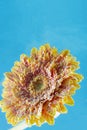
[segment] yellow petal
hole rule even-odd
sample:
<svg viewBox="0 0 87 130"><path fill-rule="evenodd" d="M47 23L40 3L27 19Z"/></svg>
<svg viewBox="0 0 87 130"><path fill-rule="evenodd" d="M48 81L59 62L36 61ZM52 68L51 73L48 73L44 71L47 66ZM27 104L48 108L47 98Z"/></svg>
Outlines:
<svg viewBox="0 0 87 130"><path fill-rule="evenodd" d="M45 121L43 116L40 117L40 122L43 123Z"/></svg>
<svg viewBox="0 0 87 130"><path fill-rule="evenodd" d="M83 78L84 77L80 74L74 73L70 74L78 81L76 82L81 82L81 81Z"/></svg>
<svg viewBox="0 0 87 130"><path fill-rule="evenodd" d="M47 120L48 124L53 125L54 123L54 117L47 115L46 118L46 122Z"/></svg>
<svg viewBox="0 0 87 130"><path fill-rule="evenodd" d="M37 126L41 126L42 123L41 122L38 118L37 120L35 120Z"/></svg>
<svg viewBox="0 0 87 130"><path fill-rule="evenodd" d="M23 61L24 61L25 57L27 59L28 58L27 55L23 54L20 56L20 60Z"/></svg>
<svg viewBox="0 0 87 130"><path fill-rule="evenodd" d="M45 46L45 48L50 49L50 47L49 43L47 43L43 46Z"/></svg>
<svg viewBox="0 0 87 130"><path fill-rule="evenodd" d="M68 50L64 50L59 54L62 55L64 57L65 57L70 54L70 51Z"/></svg>
<svg viewBox="0 0 87 130"><path fill-rule="evenodd" d="M51 107L47 113L52 116L55 116L56 112L56 107L52 107L52 109Z"/></svg>
<svg viewBox="0 0 87 130"><path fill-rule="evenodd" d="M67 113L67 110L65 106L61 103L60 104L60 108L62 113Z"/></svg>
<svg viewBox="0 0 87 130"><path fill-rule="evenodd" d="M35 116L31 116L30 123L31 125L35 123L35 118L36 120Z"/></svg>
<svg viewBox="0 0 87 130"><path fill-rule="evenodd" d="M75 94L76 88L74 87L69 90L69 94L71 95Z"/></svg>
<svg viewBox="0 0 87 130"><path fill-rule="evenodd" d="M74 105L74 101L71 96L65 96L63 101L64 101L65 104L73 106L71 105Z"/></svg>
<svg viewBox="0 0 87 130"><path fill-rule="evenodd" d="M52 48L51 52L52 50L52 55L55 56L59 55L58 54L58 52L56 48L54 48L56 47Z"/></svg>
<svg viewBox="0 0 87 130"><path fill-rule="evenodd" d="M60 113L67 113L67 109L66 108L61 101L57 106L57 111Z"/></svg>
<svg viewBox="0 0 87 130"><path fill-rule="evenodd" d="M79 89L80 87L80 85L75 81L74 80L73 84L76 89Z"/></svg>
<svg viewBox="0 0 87 130"><path fill-rule="evenodd" d="M37 55L38 51L37 48L32 48L31 53L32 58L33 56Z"/></svg>

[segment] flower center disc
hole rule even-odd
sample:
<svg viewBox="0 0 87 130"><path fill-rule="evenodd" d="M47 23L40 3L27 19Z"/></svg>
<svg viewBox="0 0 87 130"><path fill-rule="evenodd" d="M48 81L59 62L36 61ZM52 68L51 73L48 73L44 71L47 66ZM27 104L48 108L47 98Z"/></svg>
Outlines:
<svg viewBox="0 0 87 130"><path fill-rule="evenodd" d="M43 85L43 80L42 79L38 79L32 84L34 85L34 89L37 91L41 90L42 88L43 90L44 83Z"/></svg>

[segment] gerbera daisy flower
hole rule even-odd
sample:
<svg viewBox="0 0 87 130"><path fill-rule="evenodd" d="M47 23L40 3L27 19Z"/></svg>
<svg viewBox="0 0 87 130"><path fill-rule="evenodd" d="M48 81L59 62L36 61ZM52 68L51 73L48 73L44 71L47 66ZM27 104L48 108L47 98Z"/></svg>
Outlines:
<svg viewBox="0 0 87 130"><path fill-rule="evenodd" d="M6 117L9 124L15 125L22 121L23 120L25 120L28 125L32 125L35 124L39 126L45 122L48 122L48 124L53 125L54 123L54 118L57 112L62 113L66 113L67 111L65 104L72 105L70 106L74 105L74 100L72 99L72 95L74 94L76 90L80 88L79 82L83 79L82 75L78 74L75 72L79 67L79 62L76 61L76 58L73 57L68 50L64 50L60 54L55 47L50 47L49 43L44 45L38 50L35 48L32 49L30 57L24 54L23 53L20 57L20 61L16 61L14 64L13 69L12 67L11 72L6 72L5 75L5 79L3 83L3 87L4 87L2 96L2 100L0 101L0 105L3 112L6 112Z"/></svg>

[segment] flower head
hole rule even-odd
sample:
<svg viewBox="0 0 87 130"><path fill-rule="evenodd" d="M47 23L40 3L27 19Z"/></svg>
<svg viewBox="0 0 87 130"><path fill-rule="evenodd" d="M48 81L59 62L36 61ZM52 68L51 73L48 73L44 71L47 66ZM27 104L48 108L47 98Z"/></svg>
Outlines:
<svg viewBox="0 0 87 130"><path fill-rule="evenodd" d="M64 104L73 105L74 101L71 96L75 93L76 90L80 87L78 83L83 79L82 75L76 73L75 70L79 68L79 62L77 62L75 58L72 56L68 50L65 50L60 53L58 53L57 49L53 47L49 47L51 46L48 44L44 44L46 45L41 46L39 50L35 48L32 49L30 57L24 54L23 53L20 57L20 61L16 61L11 71L12 72L9 72L5 73L5 79L3 83L4 88L2 96L3 98L0 102L1 107L2 111L6 112L6 117L9 123L13 125L15 125L20 122L20 121L25 120L28 125L31 125L35 123L39 126L45 122L46 120L50 125L54 124L54 118L57 112L62 113L66 113L67 111L66 106L65 108Z"/></svg>

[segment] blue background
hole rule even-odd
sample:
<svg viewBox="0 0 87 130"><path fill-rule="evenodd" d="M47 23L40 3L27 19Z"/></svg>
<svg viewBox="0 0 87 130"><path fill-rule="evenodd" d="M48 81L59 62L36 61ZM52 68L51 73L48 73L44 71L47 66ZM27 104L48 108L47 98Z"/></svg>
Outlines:
<svg viewBox="0 0 87 130"><path fill-rule="evenodd" d="M77 57L77 59L81 62L80 66L81 66L80 70L78 72L84 75L84 79L81 84L81 89L77 91L75 96L74 94L73 98L75 99L75 106L73 107L68 107L69 113L64 115L60 115L56 120L54 126L50 126L46 124L45 124L39 128L35 126L34 127L28 129L35 130L39 129L42 130L46 129L55 130L87 130L87 1L85 0L0 0L0 100L1 98L2 88L1 84L4 78L3 73L10 70L13 65L15 60L19 60L19 58L20 54L25 53L29 55L32 47L38 47L43 44L47 42L48 42L53 46L57 47L59 51L63 50L64 49L69 49L73 55ZM0 111L0 130L7 130L12 127L8 124L5 118L5 114Z"/></svg>

